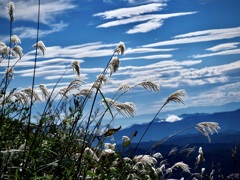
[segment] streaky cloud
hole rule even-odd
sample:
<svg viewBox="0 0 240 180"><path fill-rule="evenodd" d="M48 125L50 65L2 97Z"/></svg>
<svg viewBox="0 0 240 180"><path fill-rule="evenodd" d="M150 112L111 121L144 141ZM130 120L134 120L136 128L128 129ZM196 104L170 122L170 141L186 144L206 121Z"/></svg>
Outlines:
<svg viewBox="0 0 240 180"><path fill-rule="evenodd" d="M235 38L236 37L240 37L240 27L236 27L234 28L215 29L213 29L193 32L176 36L175 36L173 40L163 41L142 46L145 47L153 47L171 45L186 44L191 43L204 42L218 40Z"/></svg>
<svg viewBox="0 0 240 180"><path fill-rule="evenodd" d="M125 8L121 8L113 10L103 12L92 15L95 16L99 16L105 19L111 19L115 18L120 19L128 17L130 17L146 13L158 11L162 9L162 7L166 6L166 4L157 3L153 3L151 4L144 5L138 6Z"/></svg>
<svg viewBox="0 0 240 180"><path fill-rule="evenodd" d="M236 46L240 44L240 42L232 42L230 43L225 43L217 45L207 49L206 50L214 52L219 51L233 49L238 47Z"/></svg>
<svg viewBox="0 0 240 180"><path fill-rule="evenodd" d="M16 33L20 35L18 36L22 39L24 39L29 38L34 39L36 38L37 30L37 29L30 27L17 27L13 29L14 33ZM68 24L61 21L61 22L57 24L53 24L51 25L49 30L39 30L39 37L42 38L46 36L54 33L59 32L63 30L67 27L68 27Z"/></svg>
<svg viewBox="0 0 240 180"><path fill-rule="evenodd" d="M227 50L214 53L204 54L200 54L194 55L191 57L196 58L200 58L209 57L223 55L227 55L240 54L240 49L235 49L231 50Z"/></svg>
<svg viewBox="0 0 240 180"><path fill-rule="evenodd" d="M162 20L174 17L180 16L189 15L197 13L198 12L183 12L179 13L163 14L153 14L139 15L128 18L116 20L105 23L98 26L96 27L99 28L106 28L110 27L123 25L132 23L141 22L152 20Z"/></svg>
<svg viewBox="0 0 240 180"><path fill-rule="evenodd" d="M123 58L119 59L122 61L127 60L131 60L146 59L159 59L166 58L170 58L173 56L170 54L159 54L157 55L151 55L145 56L135 57Z"/></svg>
<svg viewBox="0 0 240 180"><path fill-rule="evenodd" d="M156 29L162 26L163 25L163 21L161 20L152 20L148 21L144 23L134 26L134 28L127 31L127 34L141 33L145 33Z"/></svg>
<svg viewBox="0 0 240 180"><path fill-rule="evenodd" d="M57 16L58 16L69 10L77 8L77 6L70 2L72 1L59 0L57 1L53 0L49 0L47 1L43 1L41 4L41 15L40 22L44 24L50 25L55 22ZM38 4L36 1L28 0L21 0L14 2L16 8L15 11L16 16L18 20L37 22ZM3 12L5 11L0 11L0 16L7 18L8 18L7 13ZM6 1L1 1L0 4L1 8L5 6Z"/></svg>
<svg viewBox="0 0 240 180"><path fill-rule="evenodd" d="M145 53L156 52L164 52L177 50L177 48L168 48L164 49L152 48L144 48L141 47L137 48L129 48L127 49L125 54L141 53Z"/></svg>

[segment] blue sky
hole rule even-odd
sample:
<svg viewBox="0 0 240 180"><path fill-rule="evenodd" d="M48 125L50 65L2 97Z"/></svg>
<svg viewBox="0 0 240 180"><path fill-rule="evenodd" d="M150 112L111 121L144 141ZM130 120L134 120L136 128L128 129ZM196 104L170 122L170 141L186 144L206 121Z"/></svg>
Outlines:
<svg viewBox="0 0 240 180"><path fill-rule="evenodd" d="M118 101L133 101L137 107L136 117L128 119L120 117L119 124L129 125L133 123L140 123L150 121L154 114L170 94L179 89L185 89L187 93L185 100L185 106L178 104L169 104L163 111L172 118L180 119L170 111L181 108L185 108L187 113L191 113L191 107L218 106L233 102L240 103L240 55L240 0L129 0L41 0L40 37L47 49L43 58L39 53L37 65L36 87L40 84L45 84L50 91L58 79L72 61L77 60L81 62L81 76L85 82L82 87L89 88L105 67L115 48L121 40L127 48L124 56L118 56L121 62L119 70L112 76L102 90L106 97L112 97L121 83L126 82L132 85L149 80L159 85L161 91L156 93L147 91L139 87L129 92ZM18 35L21 40L21 46L25 55L15 68L14 79L10 88L15 87L19 89L31 86L34 60L34 49L30 49L36 41L37 13L37 1L28 0L14 1L15 7L15 21L13 25L13 34ZM5 8L8 1L0 0L0 41L8 43L9 35L9 18ZM69 84L77 75L70 69L59 84L58 89ZM3 74L7 61L3 61L0 65L0 73ZM12 59L10 64L14 64L17 59ZM164 118L160 113L159 118Z"/></svg>

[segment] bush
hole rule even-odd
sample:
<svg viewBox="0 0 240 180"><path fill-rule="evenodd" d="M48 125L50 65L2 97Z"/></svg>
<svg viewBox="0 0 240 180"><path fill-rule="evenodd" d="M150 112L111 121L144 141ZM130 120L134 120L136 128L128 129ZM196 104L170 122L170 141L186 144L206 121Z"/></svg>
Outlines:
<svg viewBox="0 0 240 180"><path fill-rule="evenodd" d="M18 59L13 66L8 65L1 82L0 101L1 112L0 113L0 165L0 173L1 179L163 179L173 176L180 177L196 177L202 179L205 177L212 178L214 174L213 170L209 176L204 176L204 168L199 174L194 174L188 165L183 162L177 162L173 165L169 165L160 152L153 154L150 153L153 148L163 143L173 136L194 127L198 130L210 140L209 134L217 132L219 128L218 124L213 122L203 122L187 128L183 130L158 141L144 155L134 155L137 149L153 121L167 104L171 102L184 103L185 90L179 90L171 94L156 114L145 131L138 144L129 149L131 142L137 132L131 137L123 136L122 142L106 143L106 138L112 136L121 129L121 126L116 128L112 127L113 122L117 115L121 115L127 117L131 117L135 115L136 108L134 103L130 102L120 102L119 99L126 93L136 87L140 86L149 91L158 92L160 87L153 82L147 81L132 85L126 83L121 85L112 99L105 97L101 87L106 83L113 73L116 73L120 63L118 56L123 55L126 49L123 42L119 43L104 70L89 89L80 89L81 82L82 84L80 63L77 61L72 62L56 83L53 89L50 92L45 85L40 84L37 92L35 86L35 72L33 76L32 87L23 89L16 91L16 89L8 90L9 84L13 82L14 68L17 64L24 56L22 49L18 44L21 42L17 35L12 35L10 30L10 42L8 47L4 42L0 42L1 61L10 61L11 57ZM71 67L76 72L77 78L70 82L68 86L58 91L55 90L62 78ZM40 102L45 103L43 111L37 115L33 115L32 109L36 102ZM37 36L37 41L32 47L36 52L40 50L44 56L46 48L43 42L39 41ZM15 19L14 16L14 3L10 1L7 5L11 25ZM202 148L199 148L199 153L196 160L195 169L204 159ZM102 129L104 116L110 116L110 122ZM196 148L184 148L185 152L192 153ZM101 107L97 106L96 100L100 95L101 99ZM34 71L36 68L36 61L39 53L35 53L35 64ZM40 99L39 91L43 97ZM123 154L129 154L125 158Z"/></svg>

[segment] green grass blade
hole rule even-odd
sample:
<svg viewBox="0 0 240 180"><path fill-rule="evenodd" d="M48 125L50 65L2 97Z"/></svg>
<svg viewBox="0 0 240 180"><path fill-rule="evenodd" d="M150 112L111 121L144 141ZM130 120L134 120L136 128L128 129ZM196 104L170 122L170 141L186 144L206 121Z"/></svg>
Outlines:
<svg viewBox="0 0 240 180"><path fill-rule="evenodd" d="M112 117L113 119L114 117L109 105L106 100L103 94L100 89L98 89L107 107L107 108L109 111Z"/></svg>

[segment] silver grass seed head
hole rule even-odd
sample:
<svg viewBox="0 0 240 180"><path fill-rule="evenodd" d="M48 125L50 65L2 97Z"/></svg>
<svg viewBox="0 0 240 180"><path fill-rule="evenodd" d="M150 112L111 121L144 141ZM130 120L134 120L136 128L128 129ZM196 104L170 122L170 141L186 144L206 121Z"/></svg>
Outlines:
<svg viewBox="0 0 240 180"><path fill-rule="evenodd" d="M33 47L37 47L38 48L42 51L43 55L44 56L46 49L46 48L43 42L41 41L39 41L33 45Z"/></svg>
<svg viewBox="0 0 240 180"><path fill-rule="evenodd" d="M97 77L97 81L102 82L100 83L106 84L108 82L108 78L104 75L102 74Z"/></svg>
<svg viewBox="0 0 240 180"><path fill-rule="evenodd" d="M119 59L115 56L111 59L111 60L108 67L110 70L110 76L112 76L112 74L116 72L118 70L120 63Z"/></svg>
<svg viewBox="0 0 240 180"><path fill-rule="evenodd" d="M37 93L34 89L30 88L24 88L26 89L22 89L21 92L25 93L29 98L33 97L33 101L37 101L41 102L41 100Z"/></svg>
<svg viewBox="0 0 240 180"><path fill-rule="evenodd" d="M99 161L99 158L97 156L93 151L93 150L88 147L86 149L85 147L84 153L85 153L90 156L93 160L98 161Z"/></svg>
<svg viewBox="0 0 240 180"><path fill-rule="evenodd" d="M179 148L175 147L171 149L168 155L169 156L176 154L176 152L179 150L177 149Z"/></svg>
<svg viewBox="0 0 240 180"><path fill-rule="evenodd" d="M1 48L0 46L0 53L2 54L2 58L8 57L9 53L12 52L10 48L11 47L6 46L2 46Z"/></svg>
<svg viewBox="0 0 240 180"><path fill-rule="evenodd" d="M23 50L20 46L16 45L15 45L12 50L17 54L20 59L21 59L23 55L22 50Z"/></svg>
<svg viewBox="0 0 240 180"><path fill-rule="evenodd" d="M162 155L159 151L158 153L154 153L152 156L155 158L159 158L159 159L164 157Z"/></svg>
<svg viewBox="0 0 240 180"><path fill-rule="evenodd" d="M132 161L132 159L128 157L124 157L123 160L125 163L131 163Z"/></svg>
<svg viewBox="0 0 240 180"><path fill-rule="evenodd" d="M153 91L154 92L158 92L160 90L158 86L159 85L157 85L154 83L150 81L147 81L137 84L140 85L146 89L147 90Z"/></svg>
<svg viewBox="0 0 240 180"><path fill-rule="evenodd" d="M106 149L110 149L115 150L116 146L116 143L113 144L109 143L104 143L104 148Z"/></svg>
<svg viewBox="0 0 240 180"><path fill-rule="evenodd" d="M6 10L7 10L10 17L11 21L14 21L15 20L14 13L15 6L13 2L11 0L7 5Z"/></svg>
<svg viewBox="0 0 240 180"><path fill-rule="evenodd" d="M16 99L17 100L23 105L25 105L29 103L29 99L26 94L20 91L13 94L15 95L13 95Z"/></svg>
<svg viewBox="0 0 240 180"><path fill-rule="evenodd" d="M7 46L6 45L5 43L0 41L0 48L3 47Z"/></svg>
<svg viewBox="0 0 240 180"><path fill-rule="evenodd" d="M174 164L171 168L171 169L180 168L185 172L190 173L190 169L188 165L182 162L178 162Z"/></svg>
<svg viewBox="0 0 240 180"><path fill-rule="evenodd" d="M75 89L79 89L79 88L81 85L82 80L78 78L77 78L72 81L70 83L67 87L64 87L59 90L58 93L59 94L63 95L65 98L68 98L67 95L70 91Z"/></svg>
<svg viewBox="0 0 240 180"><path fill-rule="evenodd" d="M11 76L13 79L14 73L14 68L6 68L4 77Z"/></svg>
<svg viewBox="0 0 240 180"><path fill-rule="evenodd" d="M94 92L90 89L81 89L80 92L79 92L76 94L74 95L79 96L85 96L91 99L92 97L92 93Z"/></svg>
<svg viewBox="0 0 240 180"><path fill-rule="evenodd" d="M131 141L129 137L127 136L122 136L122 141L125 142L130 142Z"/></svg>
<svg viewBox="0 0 240 180"><path fill-rule="evenodd" d="M70 64L72 65L73 71L76 71L77 75L80 76L80 62L78 61L74 61Z"/></svg>
<svg viewBox="0 0 240 180"><path fill-rule="evenodd" d="M16 35L12 35L10 39L10 42L13 42L15 45L20 44L21 44L21 42L20 38Z"/></svg>
<svg viewBox="0 0 240 180"><path fill-rule="evenodd" d="M125 91L124 92L128 91L132 88L129 84L128 82L123 82L121 85L120 83L119 90Z"/></svg>
<svg viewBox="0 0 240 180"><path fill-rule="evenodd" d="M47 99L49 98L50 94L47 89L47 88L44 84L40 84L39 87L40 91L41 89L42 95L42 99L48 100Z"/></svg>
<svg viewBox="0 0 240 180"><path fill-rule="evenodd" d="M128 103L130 102L122 103L118 102L120 103L116 103L116 108L115 108L118 112L120 114L127 117L133 117L135 114L136 108L134 104L135 103Z"/></svg>
<svg viewBox="0 0 240 180"><path fill-rule="evenodd" d="M165 164L162 164L158 169L157 167L157 172L163 174L164 171L166 167L165 168Z"/></svg>
<svg viewBox="0 0 240 180"><path fill-rule="evenodd" d="M180 153L187 152L187 157L190 157L188 156L196 150L196 146L195 146L191 148L186 148L181 150Z"/></svg>
<svg viewBox="0 0 240 180"><path fill-rule="evenodd" d="M68 99L68 95L67 97L68 91L69 93L68 87L64 87L62 88L58 91L58 95L59 94L63 96L67 99Z"/></svg>
<svg viewBox="0 0 240 180"><path fill-rule="evenodd" d="M81 84L83 81L79 78L75 78L73 81L72 80L68 86L69 91L74 89L78 89L81 85Z"/></svg>
<svg viewBox="0 0 240 180"><path fill-rule="evenodd" d="M102 86L102 84L107 84L108 80L108 78L103 74L102 74L98 76L96 81L93 85L93 88L100 89Z"/></svg>
<svg viewBox="0 0 240 180"><path fill-rule="evenodd" d="M217 125L219 124L215 122L200 122L202 123L198 123L195 127L198 131L208 138L208 141L211 142L211 140L209 134L210 133L211 135L215 133L218 133L218 130L221 128Z"/></svg>
<svg viewBox="0 0 240 180"><path fill-rule="evenodd" d="M122 136L122 145L124 148L128 146L131 142L131 139L127 136Z"/></svg>
<svg viewBox="0 0 240 180"><path fill-rule="evenodd" d="M137 157L136 155L133 159L134 162L139 163L143 163L145 165L150 165L151 166L157 163L157 160L153 157L152 157L149 155L138 155Z"/></svg>
<svg viewBox="0 0 240 180"><path fill-rule="evenodd" d="M205 161L204 157L203 156L203 152L202 147L199 147L199 152L198 150L199 153L196 159L195 166L195 167L199 167L197 166L201 163L199 162Z"/></svg>
<svg viewBox="0 0 240 180"><path fill-rule="evenodd" d="M100 104L104 106L106 109L107 107L106 108L106 104L107 102L108 106L112 107L112 108L116 109L116 104L117 106L118 102L110 98L105 98L105 101L103 98L100 102ZM104 102L106 101L106 103Z"/></svg>
<svg viewBox="0 0 240 180"><path fill-rule="evenodd" d="M103 157L115 154L115 151L111 149L104 149L99 156L100 156L100 159Z"/></svg>
<svg viewBox="0 0 240 180"><path fill-rule="evenodd" d="M116 47L115 52L119 54L124 55L124 53L126 49L125 44L123 42L119 42L118 46Z"/></svg>
<svg viewBox="0 0 240 180"><path fill-rule="evenodd" d="M175 102L184 104L183 96L184 98L186 95L186 94L185 90L181 89L182 90L178 90L170 95L167 99L164 104L165 105L172 101Z"/></svg>

